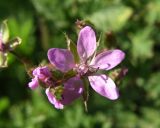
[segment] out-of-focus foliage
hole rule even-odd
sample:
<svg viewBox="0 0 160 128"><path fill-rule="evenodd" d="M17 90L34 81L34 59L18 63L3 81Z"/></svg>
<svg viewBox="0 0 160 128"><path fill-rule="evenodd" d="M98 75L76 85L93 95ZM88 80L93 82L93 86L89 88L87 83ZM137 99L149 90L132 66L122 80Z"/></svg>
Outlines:
<svg viewBox="0 0 160 128"><path fill-rule="evenodd" d="M68 106L63 110L56 110L48 101L44 93L44 90L39 89L35 91L31 91L27 86L27 84L30 80L24 68L13 55L9 54L9 67L0 71L0 127L5 128L78 128L160 128L160 84L159 80L160 76L160 9L160 0L67 0L63 1L59 0L26 0L22 2L21 0L1 0L0 5L0 22L7 18L11 37L18 36L22 38L22 45L16 48L16 50L19 54L26 57L26 59L31 60L36 65L43 61L47 61L47 50L52 47L66 48L67 44L63 33L66 32L75 43L77 38L75 26L75 22L77 19L86 20L92 23L97 31L97 38L102 33L100 48L119 48L126 52L126 59L120 66L126 66L129 70L127 76L123 79L121 83L117 85L120 91L120 98L116 101L110 101L100 96L92 91L90 91L89 102L89 110L87 114L84 110L84 107L80 100Z"/></svg>

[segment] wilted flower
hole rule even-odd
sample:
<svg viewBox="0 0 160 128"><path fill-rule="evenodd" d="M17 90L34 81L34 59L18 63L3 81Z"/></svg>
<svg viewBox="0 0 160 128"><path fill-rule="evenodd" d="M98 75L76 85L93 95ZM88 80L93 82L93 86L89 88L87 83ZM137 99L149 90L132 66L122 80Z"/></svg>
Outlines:
<svg viewBox="0 0 160 128"><path fill-rule="evenodd" d="M63 72L67 72L72 69L74 69L78 74L78 76L88 76L89 81L91 86L95 91L101 95L110 99L113 100L117 99L119 95L115 84L112 79L107 76L104 74L92 74L98 70L109 70L113 68L119 64L124 59L125 55L126 54L122 51L117 49L113 50L105 51L95 56L95 52L97 48L97 45L95 33L91 27L87 26L80 30L77 45L77 51L80 59L80 63L75 62L73 53L72 52L66 49L53 48L49 49L48 53L48 57L52 65L53 64L59 70Z"/></svg>

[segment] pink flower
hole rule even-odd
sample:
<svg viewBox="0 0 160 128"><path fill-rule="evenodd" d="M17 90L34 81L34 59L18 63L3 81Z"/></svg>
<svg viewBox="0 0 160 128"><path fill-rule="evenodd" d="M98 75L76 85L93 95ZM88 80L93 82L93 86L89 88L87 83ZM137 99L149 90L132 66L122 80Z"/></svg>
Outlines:
<svg viewBox="0 0 160 128"><path fill-rule="evenodd" d="M33 76L38 77L38 79L42 80L43 82L46 78L51 77L51 73L47 66L42 66L44 67L37 67L37 68L33 70Z"/></svg>
<svg viewBox="0 0 160 128"><path fill-rule="evenodd" d="M55 107L55 108L59 109L63 109L65 104L66 105L67 105L74 101L76 99L80 97L83 91L83 84L81 80L77 77L72 77L74 78L71 78L67 81L64 83L64 86L61 94L61 98L59 99L57 99L55 94L51 91L53 90L49 88L46 89L46 94L48 98L48 99L52 105L53 104Z"/></svg>
<svg viewBox="0 0 160 128"><path fill-rule="evenodd" d="M92 70L96 71L97 70L109 70L113 68L119 64L124 59L125 55L126 54L122 51L117 49L113 50L105 51L95 56L94 56L97 46L95 33L91 27L87 26L80 30L77 45L77 49L80 59L80 63L75 63L73 55L70 50L65 49L53 48L49 49L48 53L48 57L51 64L55 65L57 69L63 72L66 72L72 69L76 70L80 76L85 76L88 72L92 72ZM88 78L91 86L95 91L101 95L110 99L113 100L117 99L119 96L119 94L115 84L113 80L104 74L99 74L95 75L91 74L92 75L88 75Z"/></svg>
<svg viewBox="0 0 160 128"><path fill-rule="evenodd" d="M29 82L28 86L32 89L36 89L37 88L39 84L39 80L42 82L47 84L48 79L51 77L51 72L49 70L47 66L42 66L44 67L38 67L34 69L32 73L34 77L31 82Z"/></svg>
<svg viewBox="0 0 160 128"><path fill-rule="evenodd" d="M34 78L33 78L31 82L28 83L28 86L33 90L37 88L39 84L38 82L38 78L36 77Z"/></svg>
<svg viewBox="0 0 160 128"><path fill-rule="evenodd" d="M56 109L63 109L64 105L70 104L71 102L80 97L83 91L83 84L81 80L77 77L75 77L71 78L62 84L65 86L60 85L56 85L55 82L57 81L53 81L51 78L52 76L50 71L47 66L42 66L44 67L38 67L34 69L32 73L34 77L31 82L29 82L28 86L32 89L36 89L38 86L40 81L44 83L46 87L46 94L50 103L54 105Z"/></svg>

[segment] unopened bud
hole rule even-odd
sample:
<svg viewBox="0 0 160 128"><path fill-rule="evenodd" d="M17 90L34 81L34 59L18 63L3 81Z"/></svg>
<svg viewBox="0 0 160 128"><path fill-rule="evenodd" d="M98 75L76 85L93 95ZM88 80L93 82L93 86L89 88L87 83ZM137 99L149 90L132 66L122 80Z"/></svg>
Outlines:
<svg viewBox="0 0 160 128"><path fill-rule="evenodd" d="M14 40L9 41L9 45L11 51L12 50L17 47L17 46L21 44L21 38L17 37L13 39Z"/></svg>

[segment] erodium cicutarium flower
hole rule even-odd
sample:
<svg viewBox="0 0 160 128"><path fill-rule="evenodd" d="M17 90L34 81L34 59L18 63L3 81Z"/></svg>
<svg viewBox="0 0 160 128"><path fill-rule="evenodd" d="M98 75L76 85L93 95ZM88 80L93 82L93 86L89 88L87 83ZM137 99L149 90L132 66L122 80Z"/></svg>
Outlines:
<svg viewBox="0 0 160 128"><path fill-rule="evenodd" d="M77 43L77 50L80 60L79 64L75 62L72 52L66 49L52 48L48 50L48 58L51 64L53 64L56 68L62 72L66 72L72 69L77 72L76 80L77 79L81 84L81 76L87 76L91 86L95 91L101 95L110 99L113 100L117 99L119 96L118 90L113 80L104 74L99 74L93 73L95 74L90 74L94 69L94 72L98 70L109 70L121 63L121 62L125 57L125 53L122 51L118 49L105 51L95 56L95 52L97 48L96 36L94 31L91 27L87 26L80 30ZM54 102L54 99L47 90L46 92L49 99L51 103ZM71 85L75 86L77 86L73 83L77 81L71 79L70 81Z"/></svg>
<svg viewBox="0 0 160 128"><path fill-rule="evenodd" d="M51 64L53 65L54 69L50 68L46 66L40 66L34 69L32 73L33 77L31 82L27 85L32 89L37 88L39 84L43 86L46 90L46 94L50 103L54 105L58 109L63 109L64 105L68 105L78 98L83 95L84 101L85 103L87 100L84 95L86 91L86 86L84 82L84 79L88 78L90 84L93 89L98 93L103 96L112 100L118 99L119 95L118 90L113 80L105 74L101 73L97 71L105 70L107 71L118 65L124 58L126 54L122 51L117 49L115 50L110 50L106 51L96 54L97 45L95 32L91 27L87 26L80 30L77 43L77 48L75 47L77 51L75 55L71 49L69 50L66 49L52 48L48 50L48 58ZM54 71L58 71L58 70L62 73L61 77L57 79L54 75ZM78 57L78 62L77 60Z"/></svg>

